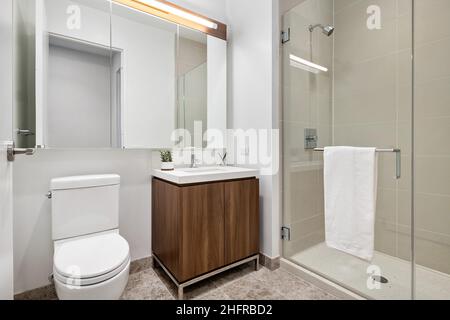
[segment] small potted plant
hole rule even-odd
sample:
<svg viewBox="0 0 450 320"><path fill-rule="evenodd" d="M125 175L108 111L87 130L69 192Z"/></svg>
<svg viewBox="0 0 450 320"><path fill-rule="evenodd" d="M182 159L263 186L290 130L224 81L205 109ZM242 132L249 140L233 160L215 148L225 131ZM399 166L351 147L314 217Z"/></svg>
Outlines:
<svg viewBox="0 0 450 320"><path fill-rule="evenodd" d="M161 170L166 171L170 171L174 170L174 165L172 157L172 153L173 152L165 150L167 151L160 151L161 159Z"/></svg>

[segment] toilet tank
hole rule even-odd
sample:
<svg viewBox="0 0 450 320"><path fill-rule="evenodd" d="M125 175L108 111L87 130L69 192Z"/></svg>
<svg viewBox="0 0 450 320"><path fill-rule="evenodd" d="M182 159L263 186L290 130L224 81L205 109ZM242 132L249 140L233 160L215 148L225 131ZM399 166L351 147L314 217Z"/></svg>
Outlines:
<svg viewBox="0 0 450 320"><path fill-rule="evenodd" d="M119 227L119 201L120 175L100 175L80 176L52 179L51 183L52 201L52 232L53 240L58 240L71 238L120 228Z"/></svg>

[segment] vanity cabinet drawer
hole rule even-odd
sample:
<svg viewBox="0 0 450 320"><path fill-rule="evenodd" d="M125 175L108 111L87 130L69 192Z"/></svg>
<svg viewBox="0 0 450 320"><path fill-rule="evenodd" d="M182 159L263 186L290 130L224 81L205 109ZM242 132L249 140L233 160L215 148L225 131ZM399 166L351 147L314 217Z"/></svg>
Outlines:
<svg viewBox="0 0 450 320"><path fill-rule="evenodd" d="M259 253L259 180L254 178L248 179L189 185L176 185L154 177L153 181L152 216L152 251L176 279L180 283L188 281L197 277Z"/></svg>

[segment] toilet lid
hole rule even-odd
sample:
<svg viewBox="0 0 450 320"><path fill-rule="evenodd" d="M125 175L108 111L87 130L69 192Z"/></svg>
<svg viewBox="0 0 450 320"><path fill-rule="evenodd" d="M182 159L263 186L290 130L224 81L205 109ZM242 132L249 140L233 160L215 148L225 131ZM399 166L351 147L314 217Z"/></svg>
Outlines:
<svg viewBox="0 0 450 320"><path fill-rule="evenodd" d="M59 274L65 277L82 279L96 277L106 274L120 267L129 257L129 246L126 240L117 234L104 234L66 242L62 244L56 249L54 257L54 267Z"/></svg>

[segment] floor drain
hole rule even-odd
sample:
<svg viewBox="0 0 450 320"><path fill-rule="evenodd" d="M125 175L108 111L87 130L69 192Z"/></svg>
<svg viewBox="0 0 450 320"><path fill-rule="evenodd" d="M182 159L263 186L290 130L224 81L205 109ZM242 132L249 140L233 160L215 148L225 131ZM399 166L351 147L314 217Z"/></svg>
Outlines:
<svg viewBox="0 0 450 320"><path fill-rule="evenodd" d="M386 284L389 283L389 280L386 278L382 276L372 276L372 279L376 282L378 282L382 284Z"/></svg>

